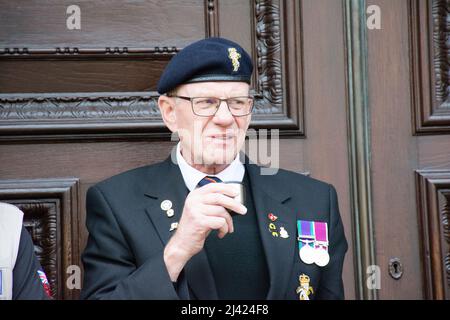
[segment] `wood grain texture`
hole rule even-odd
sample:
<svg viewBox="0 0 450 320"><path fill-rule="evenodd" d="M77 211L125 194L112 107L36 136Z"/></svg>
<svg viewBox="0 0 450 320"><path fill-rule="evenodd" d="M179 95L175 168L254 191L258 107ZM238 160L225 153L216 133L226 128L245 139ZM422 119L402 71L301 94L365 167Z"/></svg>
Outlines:
<svg viewBox="0 0 450 320"><path fill-rule="evenodd" d="M415 200L415 191L414 170L419 167L416 141L412 135L410 116L411 108L410 67L408 58L409 48L408 1L383 1L368 1L368 5L374 4L380 7L382 14L382 30L368 30L369 80L369 101L371 113L371 122L373 213L376 245L376 260L381 272L381 288L379 292L379 299L422 299L424 295L421 278L421 259L419 247L420 239ZM403 275L398 281L390 277L388 271L389 260L394 257L399 258L403 266Z"/></svg>
<svg viewBox="0 0 450 320"><path fill-rule="evenodd" d="M350 208L349 181L349 171L347 140L347 127L345 71L345 59L343 13L342 3L338 1L319 0L308 0L303 2L302 20L304 48L303 55L305 69L304 73L305 113L306 138L298 148L301 156L298 161L304 164L304 170L310 173L312 177L323 180L335 186L339 197L339 204L349 248L344 264L344 271L343 276L346 299L355 299L355 280L353 238L353 213ZM289 157L291 152L287 151L281 157Z"/></svg>
<svg viewBox="0 0 450 320"><path fill-rule="evenodd" d="M29 50L47 48L90 48L120 47L136 48L169 47L175 46L182 47L205 36L204 0L188 0L184 1L172 0L162 1L158 0L142 1L137 0L123 1L118 0L98 1L93 2L88 0L74 2L69 0L48 0L43 3L19 0L11 2L7 1L0 4L0 48L28 48ZM81 12L81 30L69 30L66 25L66 20L70 15L66 13L67 7L74 4L79 5Z"/></svg>

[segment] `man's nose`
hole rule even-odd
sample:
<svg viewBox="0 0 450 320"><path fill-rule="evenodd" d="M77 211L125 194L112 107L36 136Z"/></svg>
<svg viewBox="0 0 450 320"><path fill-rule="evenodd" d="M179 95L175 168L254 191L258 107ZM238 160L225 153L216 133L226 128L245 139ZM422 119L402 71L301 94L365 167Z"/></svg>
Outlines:
<svg viewBox="0 0 450 320"><path fill-rule="evenodd" d="M231 113L227 105L226 101L221 101L221 102L216 113L213 118L213 122L220 124L228 124L234 121L234 117Z"/></svg>

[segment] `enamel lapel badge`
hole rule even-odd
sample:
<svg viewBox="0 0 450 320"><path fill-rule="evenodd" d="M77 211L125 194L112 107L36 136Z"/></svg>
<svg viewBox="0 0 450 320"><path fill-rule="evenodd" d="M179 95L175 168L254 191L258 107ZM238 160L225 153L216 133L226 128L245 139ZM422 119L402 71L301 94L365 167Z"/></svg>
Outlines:
<svg viewBox="0 0 450 320"><path fill-rule="evenodd" d="M299 300L310 300L309 295L314 293L313 289L310 285L310 277L304 274L299 275L299 285L296 290L296 292L299 296Z"/></svg>
<svg viewBox="0 0 450 320"><path fill-rule="evenodd" d="M309 264L315 263L317 266L324 267L329 263L330 258L328 252L328 234L327 223L322 222L299 220L297 222L299 249L299 254L300 258L304 263Z"/></svg>
<svg viewBox="0 0 450 320"><path fill-rule="evenodd" d="M172 208L172 202L169 200L165 200L163 201L162 201L160 206L162 210L166 212L167 217L171 218L172 217L174 216L174 210Z"/></svg>
<svg viewBox="0 0 450 320"><path fill-rule="evenodd" d="M269 213L268 215L268 219L271 221L268 226L270 228L268 228L272 235L272 236L277 238L279 237L285 239L289 238L289 235L286 229L282 226L278 227L276 223L274 222L279 218L272 213Z"/></svg>

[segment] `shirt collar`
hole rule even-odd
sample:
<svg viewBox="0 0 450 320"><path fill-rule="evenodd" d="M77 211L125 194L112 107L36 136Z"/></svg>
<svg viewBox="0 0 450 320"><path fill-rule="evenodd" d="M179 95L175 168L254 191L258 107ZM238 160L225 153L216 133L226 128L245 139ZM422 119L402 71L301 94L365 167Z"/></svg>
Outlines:
<svg viewBox="0 0 450 320"><path fill-rule="evenodd" d="M190 192L195 189L197 185L207 174L204 173L194 168L188 164L181 154L180 149L180 143L178 143L176 150L176 156L177 162L183 177L185 183ZM239 152L233 161L223 170L219 173L215 175L207 175L217 177L225 182L231 181L236 182L242 182L245 172L245 168L239 158Z"/></svg>

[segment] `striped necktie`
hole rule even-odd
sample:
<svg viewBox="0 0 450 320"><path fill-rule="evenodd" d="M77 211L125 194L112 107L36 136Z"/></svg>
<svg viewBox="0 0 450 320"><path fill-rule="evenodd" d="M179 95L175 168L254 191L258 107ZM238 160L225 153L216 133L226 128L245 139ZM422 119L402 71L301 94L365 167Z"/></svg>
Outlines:
<svg viewBox="0 0 450 320"><path fill-rule="evenodd" d="M206 176L198 183L198 187L201 187L210 183L219 183L223 181L217 177L211 176Z"/></svg>

